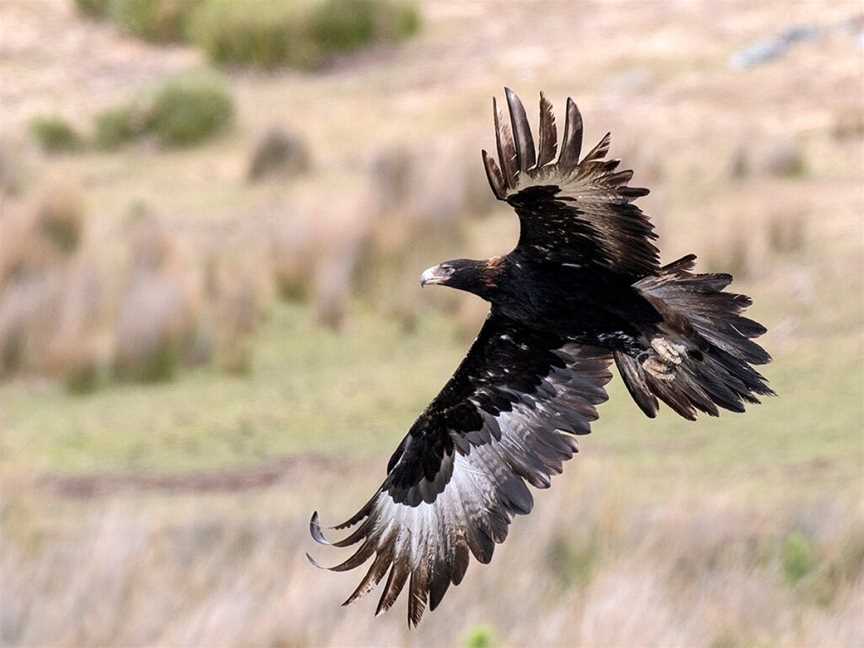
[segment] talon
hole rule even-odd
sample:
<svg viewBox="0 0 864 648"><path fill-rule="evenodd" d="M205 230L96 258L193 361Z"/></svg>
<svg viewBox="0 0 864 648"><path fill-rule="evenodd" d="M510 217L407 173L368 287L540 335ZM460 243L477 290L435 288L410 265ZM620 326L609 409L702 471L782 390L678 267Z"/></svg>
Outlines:
<svg viewBox="0 0 864 648"><path fill-rule="evenodd" d="M651 346L664 362L676 365L681 364L682 360L682 355L687 350L683 345L672 343L668 339L661 337L656 337L651 340Z"/></svg>
<svg viewBox="0 0 864 648"><path fill-rule="evenodd" d="M642 363L643 369L657 379L668 382L674 380L675 376L673 366L654 356L651 356Z"/></svg>

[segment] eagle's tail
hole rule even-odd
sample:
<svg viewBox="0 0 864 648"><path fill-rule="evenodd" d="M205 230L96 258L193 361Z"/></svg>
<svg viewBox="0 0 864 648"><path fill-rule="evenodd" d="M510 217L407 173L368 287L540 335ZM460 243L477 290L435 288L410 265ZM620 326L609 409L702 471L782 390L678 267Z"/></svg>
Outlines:
<svg viewBox="0 0 864 648"><path fill-rule="evenodd" d="M750 297L722 291L733 280L729 274L695 274L691 272L696 256L688 255L662 268L657 275L644 278L634 285L663 316L663 322L646 336L651 349L638 359L616 351L615 361L629 392L641 409L650 417L655 417L659 398L686 419L695 419L698 410L713 416L718 415L718 407L737 412L744 412L744 403L759 403L757 395L773 395L764 378L751 365L768 364L771 355L753 341L767 330L758 323L739 314L751 304Z"/></svg>

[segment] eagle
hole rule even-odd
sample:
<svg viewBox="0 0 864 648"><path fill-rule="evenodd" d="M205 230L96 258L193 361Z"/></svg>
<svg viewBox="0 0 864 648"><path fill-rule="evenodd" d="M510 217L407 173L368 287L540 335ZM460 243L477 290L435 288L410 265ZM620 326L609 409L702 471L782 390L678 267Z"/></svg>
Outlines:
<svg viewBox="0 0 864 648"><path fill-rule="evenodd" d="M309 529L315 542L341 547L360 545L344 562L328 569L342 573L372 561L346 605L372 591L387 576L375 614L388 610L407 586L409 626L418 624L427 606L434 611L451 585L461 583L472 557L489 564L496 544L505 541L512 517L530 513L534 501L528 485L544 490L578 450L576 438L589 432L615 365L636 405L649 417L656 416L661 401L685 419L695 420L699 412L716 417L721 409L739 412L773 392L753 366L770 362L770 355L753 340L767 331L764 326L742 315L751 298L723 290L732 282L732 275L694 273L694 254L661 266L653 224L634 202L649 190L627 186L634 172L618 169L620 160L608 159L609 133L582 158L583 121L575 102L568 98L560 148L553 107L541 92L537 146L521 100L505 87L509 123L492 99L497 158L482 150L483 163L494 197L510 204L520 220L519 243L508 254L485 260L458 259L444 262L421 273L420 285L437 284L469 292L491 303L489 314L470 350L448 382L411 427L389 460L385 481L356 514L332 529L351 530L342 540L328 541L314 512Z"/></svg>

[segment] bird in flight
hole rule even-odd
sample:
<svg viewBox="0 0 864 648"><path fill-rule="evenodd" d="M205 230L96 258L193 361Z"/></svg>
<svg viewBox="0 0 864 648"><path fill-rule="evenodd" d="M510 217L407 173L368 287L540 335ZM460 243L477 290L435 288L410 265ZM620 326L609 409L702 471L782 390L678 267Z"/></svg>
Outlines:
<svg viewBox="0 0 864 648"><path fill-rule="evenodd" d="M605 395L613 361L637 406L649 417L656 416L660 400L685 419L695 420L698 411L716 417L720 408L737 412L773 392L753 366L770 362L770 355L753 340L767 329L740 313L752 303L748 296L723 291L733 279L729 274L694 274L694 254L661 266L652 222L633 202L649 190L628 186L633 171L617 169L620 161L606 158L610 143L609 133L580 160L583 130L577 105L568 98L560 149L552 104L540 93L539 129L536 147L522 102L511 90L505 89L509 125L493 100L497 161L484 150L481 155L493 194L514 208L521 224L518 245L508 254L485 260L447 260L423 272L420 285L437 284L473 293L491 304L490 313L468 353L443 389L414 423L390 459L383 484L357 513L333 529L353 529L345 538L331 543L324 535L315 512L309 526L316 542L341 547L360 544L354 553L331 571L347 571L373 560L346 605L368 593L387 577L375 614L388 610L407 585L409 626L418 624L427 606L434 611L450 586L462 582L472 554L481 564L491 561L495 544L505 541L513 515L530 513L534 500L526 484L543 489L577 451L576 435L587 434Z"/></svg>

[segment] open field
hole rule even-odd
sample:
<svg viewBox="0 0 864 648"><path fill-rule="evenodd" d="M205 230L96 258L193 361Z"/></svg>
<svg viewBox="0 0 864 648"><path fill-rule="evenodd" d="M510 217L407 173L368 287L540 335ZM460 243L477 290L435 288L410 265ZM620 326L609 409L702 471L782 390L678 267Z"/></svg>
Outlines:
<svg viewBox="0 0 864 648"><path fill-rule="evenodd" d="M548 493L539 494L535 514L518 522L490 567L471 567L468 579L414 634L406 632L402 607L373 622L370 601L347 610L336 607L352 588L351 578L315 571L302 556L309 549L328 563L337 559L309 541L305 524L313 508L333 522L354 509L383 477L383 464L401 433L462 352L463 345L443 321L434 320L393 347L393 325L370 315L358 317L342 335L318 332L303 309L278 310L260 339L262 353L252 378L238 379L202 371L169 386L118 387L82 400L54 388L4 387L4 494L0 507L3 530L0 579L12 604L0 618L4 641L15 644L206 645L453 645L484 634L487 625L505 645L522 645L540 637L552 645L574 636L584 645L852 645L862 629L859 615L864 579L864 515L860 495L862 461L860 338L834 335L830 358L804 350L779 358L768 374L781 396L743 415L688 423L665 413L652 422L643 419L616 379L593 434L581 442L582 451ZM284 333L296 327L308 333L302 346ZM813 387L830 381L831 391Z"/></svg>
<svg viewBox="0 0 864 648"><path fill-rule="evenodd" d="M51 155L35 151L27 126L36 114L57 113L85 131L97 112L144 93L175 75L208 67L192 47L150 45L77 15L67 0L3 0L0 4L0 493L0 646L521 646L852 647L864 636L864 55L859 3L708 3L422 2L423 30L411 41L362 51L315 72L221 70L237 104L230 130L200 147L168 151L149 139L120 148ZM403 600L375 620L373 598L340 609L357 577L316 571L303 553L334 565L341 554L313 545L306 524L313 509L331 524L353 512L383 480L386 460L416 416L450 375L482 321L483 308L470 299L416 287L420 270L442 259L505 253L517 238L515 216L489 202L478 151L493 146L489 100L505 84L521 92L535 120L534 94L542 89L560 109L567 94L577 99L586 121L586 146L611 129L613 150L652 193L639 203L657 222L665 261L696 251L703 269L733 271L733 289L755 297L749 315L770 328L763 342L775 360L763 370L778 396L741 414L688 423L664 409L655 421L643 417L616 376L592 433L528 518L518 519L489 566L471 565L465 581L414 632L406 628ZM136 285L176 297L165 328L180 339L206 340L207 361L182 361L149 383L114 375L125 349L123 321L159 324L160 309L135 308ZM40 243L25 226L60 178L82 197L80 245L66 257L36 258ZM254 143L275 126L302 139L312 164L307 174L251 183L246 178ZM732 64L742 51L796 25L819 28L779 58L745 69ZM38 331L18 366L5 366L10 313ZM387 173L407 168L408 198ZM29 264L44 283L20 281L20 268ZM127 336L130 348L149 338L146 325ZM14 287L47 286L43 302ZM11 159L15 191L2 192Z"/></svg>
<svg viewBox="0 0 864 648"><path fill-rule="evenodd" d="M174 384L117 387L83 398L68 394L57 385L12 385L3 388L3 469L9 473L20 467L38 473L137 472L180 472L245 467L270 459L293 455L379 457L387 455L464 354L465 346L443 317L435 316L412 335L399 334L395 324L370 314L358 316L347 330L338 335L315 326L307 311L297 307L278 310L260 337L255 370L250 377L239 378L208 370L196 371ZM808 470L808 480L854 478L864 458L860 426L862 416L859 336L843 334L830 337L832 352L828 358L807 347L777 358L767 373L779 395L742 416L728 415L691 423L665 412L656 420L644 420L617 378L610 387L611 397L584 446L589 453L611 454L626 465L663 480L670 465L697 463L687 476L731 478L736 473L760 475L760 488L799 469ZM831 383L830 392L813 387Z"/></svg>

